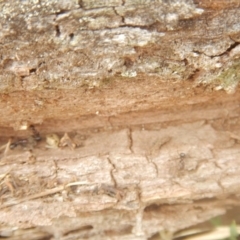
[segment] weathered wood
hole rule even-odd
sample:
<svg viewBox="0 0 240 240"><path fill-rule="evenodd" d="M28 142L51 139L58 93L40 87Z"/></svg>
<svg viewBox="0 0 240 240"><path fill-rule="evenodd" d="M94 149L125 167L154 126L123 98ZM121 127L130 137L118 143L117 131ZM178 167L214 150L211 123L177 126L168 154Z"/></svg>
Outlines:
<svg viewBox="0 0 240 240"><path fill-rule="evenodd" d="M57 238L59 234L65 239L62 235L75 229L80 230L76 236L87 236L94 239L103 232L111 229L119 238L122 233L124 240L129 234L129 239L145 239L164 229L170 229L174 232L178 230L203 221L225 212L225 207L238 205L238 199L226 200L239 191L239 151L238 136L239 122L233 110L224 120L223 126L221 118L224 111L218 108L211 111L213 119L205 120L205 116L209 114L209 109L202 109L194 122L184 124L178 120L166 125L166 122L156 121L160 114L164 119L164 115L158 112L146 119L144 125L131 125L127 128L114 124L108 129L92 129L73 132L72 139L80 146L74 150L68 148L60 149L50 149L46 151L44 142L40 143L31 150L29 145L11 150L1 160L1 167L2 203L0 210L2 223L25 227L45 225L41 230L47 234L52 234ZM109 225L109 221L116 221L117 226ZM65 221L72 221L68 228ZM66 217L55 222L61 215ZM234 109L236 105L232 105L228 110ZM179 219L186 219L179 224ZM140 116L136 121L144 119ZM196 213L199 218L194 220ZM184 216L186 210L188 215ZM54 225L49 228L50 223Z"/></svg>
<svg viewBox="0 0 240 240"><path fill-rule="evenodd" d="M181 91L182 85L178 84L174 86L173 82L191 81L188 87L191 89L199 85L207 85L211 89L224 89L228 92L234 92L239 81L239 3L235 1L189 1L185 0L177 1L100 1L84 1L29 1L25 2L7 1L0 1L1 41L0 88L2 93L1 102L9 106L1 121L1 125L8 126L15 126L22 121L28 121L37 124L48 118L64 118L62 112L61 105L66 105L70 113L75 112L74 107L67 102L75 99L74 104L79 106L78 115L94 114L99 111L108 116L112 112L125 112L131 110L139 110L151 108L142 103L151 101L151 96L156 93L155 102L161 104L162 100L173 97L166 94L166 90L176 96L185 96ZM32 103L26 100L14 102L14 95L19 100L24 96L28 97L28 93L34 92ZM53 117L44 109L56 107L56 113ZM66 100L67 89L75 89ZM57 94L51 92L52 99L49 94L49 89L58 89ZM109 99L115 107L109 109ZM26 108L27 111L20 112L19 108ZM99 104L98 110L92 105ZM144 94L143 88L149 90ZM15 90L15 95L9 94ZM125 99L120 104L120 98ZM15 114L12 120L11 114ZM175 93L171 92L174 87Z"/></svg>
<svg viewBox="0 0 240 240"><path fill-rule="evenodd" d="M60 0L56 1L13 1L0 1L0 39L1 43L0 76L0 201L0 236L8 235L10 239L30 239L36 237L41 239L147 239L167 229L172 235L177 231L225 213L227 207L237 206L239 201L239 98L237 88L239 79L240 5L238 1L216 0L145 1L117 0L95 1L91 0L73 1ZM56 132L61 139L59 149L53 140L47 142L52 145L47 147L46 138ZM37 142L38 132L43 140ZM21 230L15 231L16 226Z"/></svg>

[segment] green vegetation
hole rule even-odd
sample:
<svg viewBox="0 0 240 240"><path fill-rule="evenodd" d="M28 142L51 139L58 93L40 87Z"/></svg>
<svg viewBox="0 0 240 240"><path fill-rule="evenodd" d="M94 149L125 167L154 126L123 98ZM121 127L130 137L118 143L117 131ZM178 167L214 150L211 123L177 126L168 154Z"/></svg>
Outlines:
<svg viewBox="0 0 240 240"><path fill-rule="evenodd" d="M225 90L230 93L234 92L240 80L240 60L238 59L228 68L220 74L220 76L216 79L220 84L221 87Z"/></svg>

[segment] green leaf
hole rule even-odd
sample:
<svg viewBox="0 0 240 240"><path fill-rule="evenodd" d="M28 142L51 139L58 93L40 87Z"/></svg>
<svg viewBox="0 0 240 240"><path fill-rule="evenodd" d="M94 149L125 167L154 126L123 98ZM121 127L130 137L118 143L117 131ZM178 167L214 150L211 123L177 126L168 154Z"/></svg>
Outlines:
<svg viewBox="0 0 240 240"><path fill-rule="evenodd" d="M238 233L237 230L236 222L234 221L233 220L230 226L230 236L229 240L237 240Z"/></svg>

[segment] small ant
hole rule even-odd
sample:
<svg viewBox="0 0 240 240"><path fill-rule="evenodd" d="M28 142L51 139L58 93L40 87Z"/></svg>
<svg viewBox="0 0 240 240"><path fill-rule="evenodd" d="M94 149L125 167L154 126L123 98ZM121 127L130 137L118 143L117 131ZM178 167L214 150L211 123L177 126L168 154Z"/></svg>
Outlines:
<svg viewBox="0 0 240 240"><path fill-rule="evenodd" d="M33 125L29 125L31 126L29 127L31 130L33 134L33 138L37 141L40 141L41 139L41 137L39 133L35 128Z"/></svg>
<svg viewBox="0 0 240 240"><path fill-rule="evenodd" d="M39 133L35 128L33 125L30 125L29 127L32 132L33 133L31 137L23 139L19 139L14 142L10 144L9 148L12 149L13 149L18 146L26 146L28 144L34 144L32 145L36 144L36 142L40 141L42 139Z"/></svg>
<svg viewBox="0 0 240 240"><path fill-rule="evenodd" d="M95 193L100 194L104 194L109 196L110 197L118 199L116 200L120 200L122 199L124 195L123 191L119 189L114 186L106 185L107 184L102 184L94 190Z"/></svg>
<svg viewBox="0 0 240 240"><path fill-rule="evenodd" d="M28 143L28 139L20 139L10 144L9 148L12 149L13 149L18 146L20 145L23 146L27 144Z"/></svg>

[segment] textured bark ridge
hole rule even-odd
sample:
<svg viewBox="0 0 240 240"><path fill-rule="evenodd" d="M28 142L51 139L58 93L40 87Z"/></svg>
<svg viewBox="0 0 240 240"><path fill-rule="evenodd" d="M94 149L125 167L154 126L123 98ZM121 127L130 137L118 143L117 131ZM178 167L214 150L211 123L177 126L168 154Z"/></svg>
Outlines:
<svg viewBox="0 0 240 240"><path fill-rule="evenodd" d="M178 231L225 213L227 208L239 206L239 148L240 134L238 85L240 68L240 23L240 3L236 0L227 1L189 0L167 1L113 0L95 1L91 0L71 1L64 0L52 1L43 0L17 1L0 1L0 70L0 218L0 236L10 239L152 239L160 233L176 235Z"/></svg>
<svg viewBox="0 0 240 240"><path fill-rule="evenodd" d="M221 121L215 120L204 121L199 119L191 123L177 123L167 126L159 123L132 126L127 128L113 127L108 130L94 129L86 131L74 132L71 138L79 146L73 150L69 148L63 149L45 149L44 143L40 143L31 150L31 146L21 147L14 149L1 159L2 193L0 211L2 224L23 227L44 226L38 229L46 236L54 235L56 239L72 239L75 234L76 238L83 237L102 239L113 234L113 238L145 239L165 229L176 231L224 213L226 206L238 205L238 201L236 194L239 190L239 146L237 142L239 138L233 128L239 128L238 119L234 117L225 121L223 130ZM71 237L63 235L75 230L77 230ZM207 112L202 110L203 115Z"/></svg>
<svg viewBox="0 0 240 240"><path fill-rule="evenodd" d="M195 95L200 87L210 92L223 89L230 93L234 93L237 87L239 79L239 50L240 32L239 21L240 10L238 1L227 1L219 0L212 2L183 0L179 1L122 1L118 0L110 1L71 1L60 0L56 1L1 1L0 6L2 10L0 14L1 28L0 40L1 44L0 75L1 109L5 108L5 112L0 121L1 126L9 126L19 129L22 121L38 124L49 118L65 119L98 113L106 116L134 110L145 110L168 103L174 100Z"/></svg>
<svg viewBox="0 0 240 240"><path fill-rule="evenodd" d="M81 86L86 86L87 88L104 86L116 78L135 78L153 76L163 81L191 80L198 84L215 83L217 88L223 88L229 92L234 91L239 79L239 11L231 1L215 1L212 5L206 1L194 2L185 0L177 1L100 1L66 1L29 1L16 3L16 1L1 2L1 60L1 91L49 89L49 88L66 89L74 89ZM223 5L224 10L214 9ZM201 8L205 5L209 8Z"/></svg>

